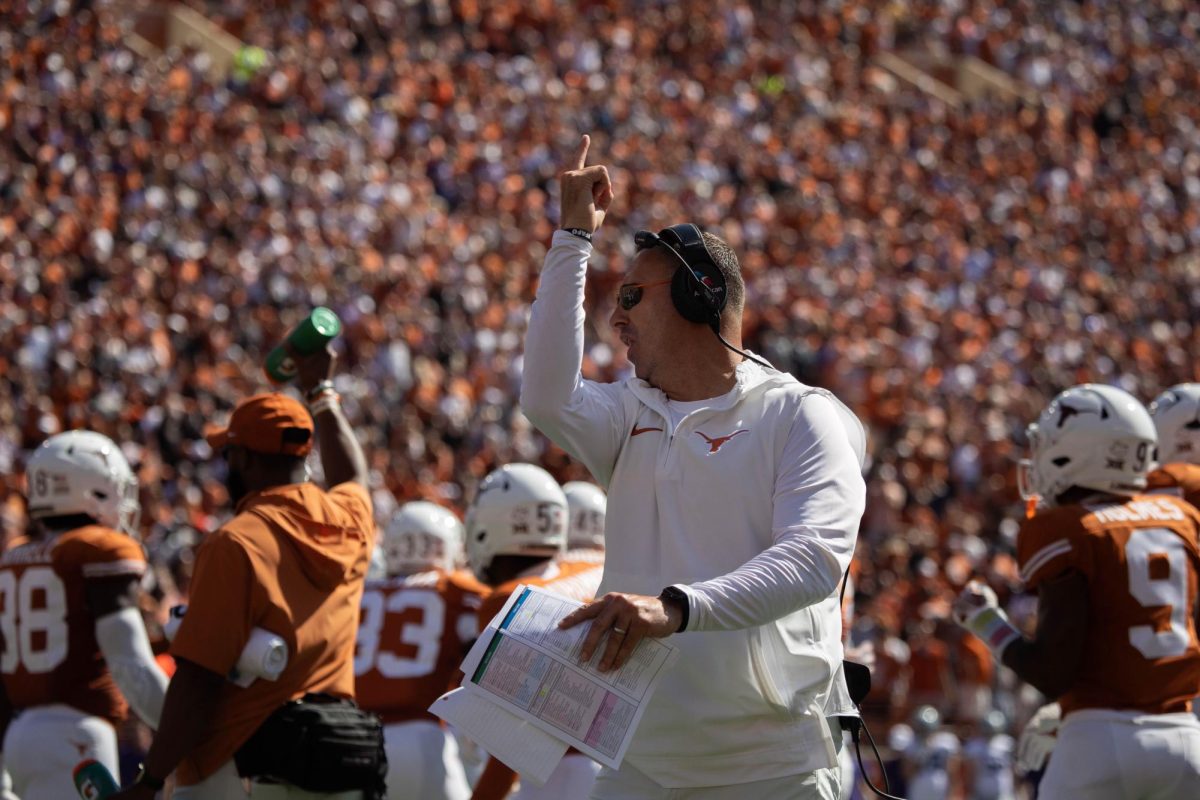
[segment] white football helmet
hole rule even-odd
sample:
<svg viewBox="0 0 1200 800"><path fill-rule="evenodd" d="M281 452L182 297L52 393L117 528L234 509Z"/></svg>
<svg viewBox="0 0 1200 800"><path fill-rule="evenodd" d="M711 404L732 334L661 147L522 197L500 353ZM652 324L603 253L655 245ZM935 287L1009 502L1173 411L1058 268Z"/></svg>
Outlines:
<svg viewBox="0 0 1200 800"><path fill-rule="evenodd" d="M518 463L501 466L484 478L468 511L466 525L468 562L475 575L481 579L494 558L501 555L517 555L555 557L565 552L568 506L563 490L548 472L531 464Z"/></svg>
<svg viewBox="0 0 1200 800"><path fill-rule="evenodd" d="M408 575L433 569L452 570L457 566L463 546L463 525L452 511L435 503L426 501L412 501L401 506L390 520L384 532L383 545L389 575Z"/></svg>
<svg viewBox="0 0 1200 800"><path fill-rule="evenodd" d="M30 516L35 519L81 514L89 515L102 525L135 535L140 511L137 479L119 447L108 437L92 431L76 430L51 436L31 455L26 466Z"/></svg>
<svg viewBox="0 0 1200 800"><path fill-rule="evenodd" d="M569 481L563 484L563 492L566 496L566 506L570 511L566 525L566 547L592 548L601 551L604 547L604 527L605 511L608 506L608 497L600 487L586 481Z"/></svg>
<svg viewBox="0 0 1200 800"><path fill-rule="evenodd" d="M1084 384L1061 392L1026 430L1031 450L1030 458L1022 461L1018 473L1019 488L1023 499L1038 498L1043 506L1054 506L1055 498L1073 486L1120 495L1132 495L1146 489L1146 476L1156 461L1157 432L1149 413L1137 399L1121 389L1099 384Z"/></svg>
<svg viewBox="0 0 1200 800"><path fill-rule="evenodd" d="M1159 450L1158 461L1162 464L1182 462L1200 464L1200 383L1183 383L1171 387L1160 394L1150 405L1149 411L1158 432Z"/></svg>
<svg viewBox="0 0 1200 800"><path fill-rule="evenodd" d="M567 541L567 548L604 549L604 543L607 495L596 485L583 481L572 481L563 485L563 491L566 497L569 511Z"/></svg>

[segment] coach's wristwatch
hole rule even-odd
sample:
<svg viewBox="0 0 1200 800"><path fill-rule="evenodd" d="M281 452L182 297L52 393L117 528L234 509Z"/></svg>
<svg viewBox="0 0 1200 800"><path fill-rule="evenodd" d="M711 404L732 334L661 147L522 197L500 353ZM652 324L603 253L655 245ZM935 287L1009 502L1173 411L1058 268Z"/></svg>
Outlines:
<svg viewBox="0 0 1200 800"><path fill-rule="evenodd" d="M690 606L687 594L675 586L668 586L661 591L659 598L665 605L669 604L673 605L681 611L681 620L676 632L682 632L686 629L689 619Z"/></svg>
<svg viewBox="0 0 1200 800"><path fill-rule="evenodd" d="M165 785L165 779L151 776L146 770L144 764L140 764L135 778L134 785L144 786L156 792L161 791Z"/></svg>

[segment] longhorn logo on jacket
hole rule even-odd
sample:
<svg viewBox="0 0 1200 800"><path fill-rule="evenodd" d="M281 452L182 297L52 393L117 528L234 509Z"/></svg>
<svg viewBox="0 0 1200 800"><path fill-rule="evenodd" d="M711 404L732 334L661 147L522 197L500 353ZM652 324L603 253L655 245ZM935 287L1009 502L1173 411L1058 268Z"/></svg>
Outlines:
<svg viewBox="0 0 1200 800"><path fill-rule="evenodd" d="M739 434L748 432L748 429L740 429L728 435L712 438L700 431L695 432L704 439L708 444L710 449L707 455L712 455L717 453L723 445Z"/></svg>

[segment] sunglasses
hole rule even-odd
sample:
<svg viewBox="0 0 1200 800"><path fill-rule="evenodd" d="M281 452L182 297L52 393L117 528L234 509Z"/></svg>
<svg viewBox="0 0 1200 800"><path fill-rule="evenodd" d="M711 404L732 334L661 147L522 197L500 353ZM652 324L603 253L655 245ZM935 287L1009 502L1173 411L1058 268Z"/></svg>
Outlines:
<svg viewBox="0 0 1200 800"><path fill-rule="evenodd" d="M626 284L621 286L618 291L617 301L620 307L626 311L630 310L640 303L643 295L643 289L666 284L671 283L673 279L667 279L653 282Z"/></svg>

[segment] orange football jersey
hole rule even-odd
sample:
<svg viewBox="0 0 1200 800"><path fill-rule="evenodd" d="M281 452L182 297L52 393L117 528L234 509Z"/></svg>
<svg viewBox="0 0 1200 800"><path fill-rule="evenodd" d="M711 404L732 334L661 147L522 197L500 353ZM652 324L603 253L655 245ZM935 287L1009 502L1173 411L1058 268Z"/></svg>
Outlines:
<svg viewBox="0 0 1200 800"><path fill-rule="evenodd" d="M1182 497L1194 506L1200 507L1200 465L1185 463L1175 463L1162 466L1147 476L1147 492L1154 494L1171 494Z"/></svg>
<svg viewBox="0 0 1200 800"><path fill-rule="evenodd" d="M93 579L136 578L144 573L147 564L140 543L126 535L101 526L88 526L62 534L48 541L28 541L0 556L0 670L9 699L15 709L62 703L117 724L127 717L128 708L109 672L95 638L95 621L87 605L86 581Z"/></svg>
<svg viewBox="0 0 1200 800"><path fill-rule="evenodd" d="M589 564L595 566L603 566L605 558L605 553L604 549L584 548L568 549L557 561L560 563L580 563Z"/></svg>
<svg viewBox="0 0 1200 800"><path fill-rule="evenodd" d="M586 562L564 562L554 562L545 573L535 576L521 577L503 584L491 592L483 601L478 618L479 630L482 631L490 620L500 611L518 585L537 586L581 602L587 602L592 600L598 588L602 573L602 567L594 563Z"/></svg>
<svg viewBox="0 0 1200 800"><path fill-rule="evenodd" d="M1022 525L1017 545L1022 578L1030 589L1074 569L1088 578L1089 615L1081 676L1059 701L1064 713L1084 708L1122 709L1158 713L1186 710L1200 690L1200 647L1192 613L1198 593L1200 513L1188 503L1167 495L1139 495L1124 502L1065 506L1040 513Z"/></svg>
<svg viewBox="0 0 1200 800"><path fill-rule="evenodd" d="M418 719L438 720L427 710L434 700L449 689L469 645L477 636L477 617L481 599L488 589L464 572L432 571L368 583L363 594L355 655L356 699L360 706L381 716L386 724Z"/></svg>

